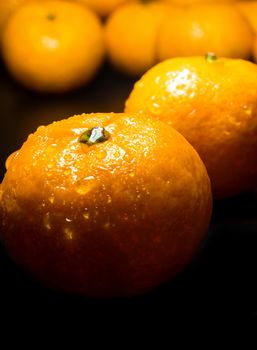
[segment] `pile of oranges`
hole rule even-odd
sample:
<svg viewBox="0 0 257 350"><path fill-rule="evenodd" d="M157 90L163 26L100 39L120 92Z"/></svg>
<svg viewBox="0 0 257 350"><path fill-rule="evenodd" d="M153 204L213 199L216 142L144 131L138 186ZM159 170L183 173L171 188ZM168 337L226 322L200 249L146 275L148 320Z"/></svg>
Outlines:
<svg viewBox="0 0 257 350"><path fill-rule="evenodd" d="M62 93L87 83L96 74L107 52L110 61L118 69L132 75L144 75L137 81L126 102L122 113L97 113L77 115L39 128L27 140L19 150L10 155L6 162L6 173L0 188L0 218L1 238L12 258L45 285L58 290L94 297L124 296L146 292L168 280L185 267L197 251L208 228L212 210L212 198L222 198L253 190L257 185L257 65L248 59L257 58L256 27L254 14L257 10L257 2L166 0L161 1L23 0L0 2L1 47L3 59L12 75L28 88L43 92Z"/></svg>
<svg viewBox="0 0 257 350"><path fill-rule="evenodd" d="M255 36L257 25L257 1L222 0L218 1L205 0L67 0L0 0L0 31L2 55L9 72L23 85L41 92L64 92L86 84L94 77L106 57L115 68L129 75L140 76L155 64L168 58L201 55L211 51L221 57L249 59L257 60L257 43Z"/></svg>

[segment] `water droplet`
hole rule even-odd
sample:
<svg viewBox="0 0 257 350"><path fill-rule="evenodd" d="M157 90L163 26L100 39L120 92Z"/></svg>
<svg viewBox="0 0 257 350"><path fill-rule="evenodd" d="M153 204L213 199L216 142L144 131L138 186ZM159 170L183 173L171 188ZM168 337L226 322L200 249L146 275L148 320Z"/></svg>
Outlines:
<svg viewBox="0 0 257 350"><path fill-rule="evenodd" d="M100 151L96 152L96 158L100 159L104 159L105 158L107 154L105 150L98 150Z"/></svg>
<svg viewBox="0 0 257 350"><path fill-rule="evenodd" d="M65 153L64 156L66 162L70 162L74 160L74 154L72 153Z"/></svg>
<svg viewBox="0 0 257 350"><path fill-rule="evenodd" d="M89 176L83 179L83 180L78 182L75 188L75 191L80 195L85 195L89 192L96 186L96 182L94 177L93 176Z"/></svg>
<svg viewBox="0 0 257 350"><path fill-rule="evenodd" d="M73 234L74 234L72 230L69 228L65 228L64 230L65 236L68 240L72 240L73 238Z"/></svg>
<svg viewBox="0 0 257 350"><path fill-rule="evenodd" d="M111 229L110 228L110 222L108 222L104 224L104 228L107 230Z"/></svg>
<svg viewBox="0 0 257 350"><path fill-rule="evenodd" d="M129 220L129 216L126 212L123 216L124 221L128 221Z"/></svg>
<svg viewBox="0 0 257 350"><path fill-rule="evenodd" d="M107 195L107 204L110 204L112 201L112 199L110 195Z"/></svg>
<svg viewBox="0 0 257 350"><path fill-rule="evenodd" d="M159 76L158 75L155 79L155 83L157 84L161 83L160 82L161 77Z"/></svg>
<svg viewBox="0 0 257 350"><path fill-rule="evenodd" d="M155 102L153 104L152 102L149 106L149 109L152 114L155 115L159 115L157 114L161 113L161 107L159 103Z"/></svg>
<svg viewBox="0 0 257 350"><path fill-rule="evenodd" d="M89 220L90 216L90 214L88 213L84 213L83 216L85 220Z"/></svg>
<svg viewBox="0 0 257 350"><path fill-rule="evenodd" d="M252 108L245 106L244 105L245 114L249 116L252 114Z"/></svg>
<svg viewBox="0 0 257 350"><path fill-rule="evenodd" d="M43 222L46 229L49 230L51 229L50 218L50 213L48 212L45 216Z"/></svg>
<svg viewBox="0 0 257 350"><path fill-rule="evenodd" d="M48 198L50 203L53 204L55 199L53 195Z"/></svg>

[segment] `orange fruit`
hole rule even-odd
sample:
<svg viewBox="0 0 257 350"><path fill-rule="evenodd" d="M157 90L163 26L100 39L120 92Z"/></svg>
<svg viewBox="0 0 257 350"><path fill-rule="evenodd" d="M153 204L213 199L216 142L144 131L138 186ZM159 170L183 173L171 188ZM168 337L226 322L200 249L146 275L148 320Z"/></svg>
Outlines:
<svg viewBox="0 0 257 350"><path fill-rule="evenodd" d="M183 134L199 153L207 168L212 184L213 192L215 197L224 197L252 189L257 179L257 81L257 66L251 62L235 59L218 58L211 54L205 57L175 58L162 62L151 69L136 83L132 92L126 103L126 112L131 113L136 112L147 113L169 124Z"/></svg>
<svg viewBox="0 0 257 350"><path fill-rule="evenodd" d="M94 13L89 10L83 5L66 1L55 0L49 1L46 0L41 2L37 1L32 1L20 6L10 18L5 28L3 35L3 57L10 72L19 82L32 89L45 92L63 92L80 86L90 80L96 72L102 62L104 53L104 40L102 27L99 20Z"/></svg>
<svg viewBox="0 0 257 350"><path fill-rule="evenodd" d="M30 135L19 151L13 154L6 162L7 170L0 188L0 222L3 241L9 253L15 261L36 276L44 285L65 291L95 297L130 295L145 292L167 280L184 267L196 252L208 226L211 212L211 197L210 182L204 165L195 150L177 131L156 120L143 115L129 114L84 114L45 126L41 126L35 133Z"/></svg>
<svg viewBox="0 0 257 350"><path fill-rule="evenodd" d="M159 29L157 44L157 54L160 61L173 57L203 55L207 52L214 52L218 55L223 57L242 58L249 58L251 53L253 38L252 30L249 24L239 11L233 6L222 4L200 4L188 7L180 8L175 11L170 11L166 16L162 22Z"/></svg>
<svg viewBox="0 0 257 350"><path fill-rule="evenodd" d="M240 1L236 3L237 8L238 8L248 21L250 24L255 34L257 33L257 1Z"/></svg>
<svg viewBox="0 0 257 350"><path fill-rule="evenodd" d="M111 13L118 7L124 4L135 1L136 0L78 0L88 6L93 10L99 15L102 17L105 17Z"/></svg>
<svg viewBox="0 0 257 350"><path fill-rule="evenodd" d="M111 14L107 22L105 29L106 44L108 57L113 65L120 70L128 74L135 75L140 75L156 63L157 63L156 48L157 30L165 12L165 8L163 4L159 3L143 3L139 2L134 4L129 4L120 8Z"/></svg>

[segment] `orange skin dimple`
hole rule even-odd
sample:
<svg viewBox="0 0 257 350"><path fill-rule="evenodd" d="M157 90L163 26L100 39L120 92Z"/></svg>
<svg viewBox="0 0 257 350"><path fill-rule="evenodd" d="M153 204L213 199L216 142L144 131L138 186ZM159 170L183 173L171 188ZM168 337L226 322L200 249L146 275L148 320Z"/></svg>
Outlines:
<svg viewBox="0 0 257 350"><path fill-rule="evenodd" d="M38 128L34 134L30 135L17 154L8 161L8 169L1 186L2 197L0 208L2 239L9 253L15 261L35 275L42 283L53 288L94 297L137 294L147 291L172 277L185 266L196 252L206 232L210 218L212 205L210 183L206 170L197 153L179 133L164 124L148 117L134 114L85 114ZM89 146L78 141L83 132L98 126L108 131L109 136L106 141Z"/></svg>
<svg viewBox="0 0 257 350"><path fill-rule="evenodd" d="M131 113L137 112L148 113L178 130L195 148L206 165L212 184L214 197L224 197L252 189L256 183L257 169L256 153L257 149L257 69L256 65L247 61L221 58L216 60L208 59L201 57L191 57L189 58L176 58L165 61L155 66L149 71L136 83L132 92L126 103L126 112Z"/></svg>
<svg viewBox="0 0 257 350"><path fill-rule="evenodd" d="M102 62L104 54L104 42L102 26L96 15L81 4L57 0L50 1L45 0L41 2L35 1L30 1L17 9L17 10L10 18L5 28L3 35L3 58L11 74L20 82L29 88L44 92L63 92L80 86L88 82L94 75Z"/></svg>
<svg viewBox="0 0 257 350"><path fill-rule="evenodd" d="M121 71L131 75L141 75L148 69L154 65L157 61L156 49L157 31L160 23L166 11L166 5L159 3L143 3L140 1L123 6L114 12L109 18L105 27L105 35L108 58L114 66Z"/></svg>
<svg viewBox="0 0 257 350"><path fill-rule="evenodd" d="M157 52L159 61L174 57L191 56L203 55L207 52L214 52L221 57L227 57L248 59L251 55L253 37L253 33L249 24L238 10L233 6L226 4L199 4L183 8L177 8L176 10L168 11L159 28L157 42Z"/></svg>

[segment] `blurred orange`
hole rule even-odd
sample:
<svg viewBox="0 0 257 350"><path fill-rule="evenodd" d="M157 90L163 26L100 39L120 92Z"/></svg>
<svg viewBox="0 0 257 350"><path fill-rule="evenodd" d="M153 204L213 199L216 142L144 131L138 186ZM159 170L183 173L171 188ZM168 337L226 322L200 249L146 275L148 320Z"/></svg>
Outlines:
<svg viewBox="0 0 257 350"><path fill-rule="evenodd" d="M199 153L207 168L212 184L213 192L215 197L225 197L256 188L257 176L257 66L251 62L237 59L219 58L212 54L205 57L194 57L174 58L160 63L147 72L136 84L126 104L125 111L129 113L141 112L150 114L158 119L167 123L183 134Z"/></svg>
<svg viewBox="0 0 257 350"><path fill-rule="evenodd" d="M41 127L27 139L19 151L13 154L6 163L7 172L0 188L0 222L2 237L8 251L15 261L32 273L45 285L66 291L96 297L137 294L147 291L172 277L185 266L196 252L207 230L210 218L212 203L210 182L205 168L196 151L179 133L167 125L145 115L112 114L84 114Z"/></svg>
<svg viewBox="0 0 257 350"><path fill-rule="evenodd" d="M156 49L157 30L166 10L166 6L157 2L141 3L141 1L137 1L137 3L125 5L112 13L107 22L105 29L105 34L108 57L115 67L124 72L133 75L140 75L143 73L157 62Z"/></svg>
<svg viewBox="0 0 257 350"><path fill-rule="evenodd" d="M102 26L95 14L80 4L66 1L53 0L51 1L43 0L45 1L31 1L19 7L10 18L5 28L3 35L3 57L8 69L17 80L26 86L33 89L44 92L62 92L80 86L93 77L102 62L104 54L104 42Z"/></svg>
<svg viewBox="0 0 257 350"><path fill-rule="evenodd" d="M220 56L238 58L249 58L251 54L253 35L251 27L243 16L234 6L226 5L211 5L199 4L184 8L180 8L175 11L169 11L160 26L158 35L157 48L158 57L160 61L171 57L203 55L207 52L213 52Z"/></svg>

